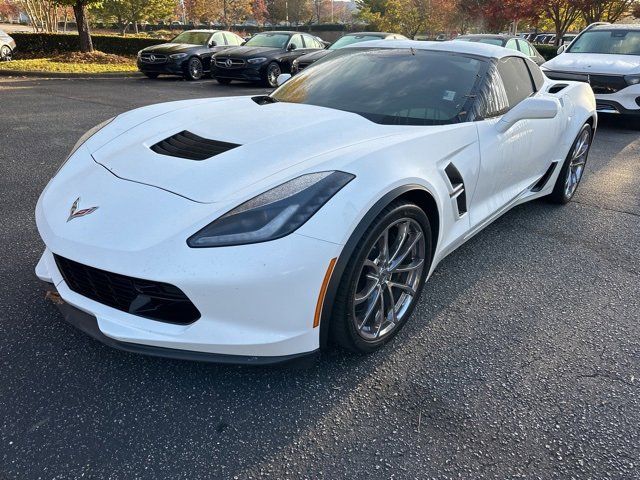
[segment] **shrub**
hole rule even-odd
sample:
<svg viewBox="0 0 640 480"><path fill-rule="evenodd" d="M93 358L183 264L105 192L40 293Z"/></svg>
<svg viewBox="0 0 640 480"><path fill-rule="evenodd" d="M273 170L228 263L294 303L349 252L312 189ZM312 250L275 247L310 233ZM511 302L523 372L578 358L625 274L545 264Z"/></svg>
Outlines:
<svg viewBox="0 0 640 480"><path fill-rule="evenodd" d="M47 55L58 52L70 52L79 50L79 40L77 35L69 34L27 33L13 33L12 36L16 42L18 51L24 53L31 55L36 54L43 55ZM113 35L92 35L93 43L95 49L102 52L119 55L136 55L139 50L150 46L159 44L165 41L160 39L133 37L122 37Z"/></svg>
<svg viewBox="0 0 640 480"><path fill-rule="evenodd" d="M542 56L547 60L549 60L557 56L557 49L559 48L553 45L535 45L535 47Z"/></svg>

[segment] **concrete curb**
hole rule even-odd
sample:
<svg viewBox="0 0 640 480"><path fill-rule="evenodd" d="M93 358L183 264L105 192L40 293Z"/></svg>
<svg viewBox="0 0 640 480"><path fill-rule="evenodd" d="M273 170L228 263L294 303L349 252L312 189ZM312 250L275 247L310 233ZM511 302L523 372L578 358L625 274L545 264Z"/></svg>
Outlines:
<svg viewBox="0 0 640 480"><path fill-rule="evenodd" d="M94 78L121 78L144 77L140 72L117 72L95 73L65 73L57 72L35 71L4 70L0 70L0 77L26 77L49 78L87 79Z"/></svg>

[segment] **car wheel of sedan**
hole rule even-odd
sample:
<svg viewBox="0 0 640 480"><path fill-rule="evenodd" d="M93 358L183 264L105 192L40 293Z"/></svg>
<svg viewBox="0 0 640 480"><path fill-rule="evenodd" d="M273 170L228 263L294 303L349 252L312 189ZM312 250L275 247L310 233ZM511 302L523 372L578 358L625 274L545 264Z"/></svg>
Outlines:
<svg viewBox="0 0 640 480"><path fill-rule="evenodd" d="M592 127L588 124L585 124L578 135L564 163L552 192L548 197L551 202L561 204L565 204L571 200L582 178L585 169L593 135Z"/></svg>
<svg viewBox="0 0 640 480"><path fill-rule="evenodd" d="M151 79L155 79L158 78L159 74L158 73L148 72L143 72L145 76Z"/></svg>
<svg viewBox="0 0 640 480"><path fill-rule="evenodd" d="M203 66L201 61L197 57L193 57L188 61L187 68L187 72L186 76L188 80L200 80L203 75Z"/></svg>
<svg viewBox="0 0 640 480"><path fill-rule="evenodd" d="M402 200L392 203L381 212L365 232L346 267L337 292L331 328L332 337L341 346L350 350L366 353L374 351L391 339L403 326L411 314L423 287L431 261L431 231L428 216L416 205Z"/></svg>
<svg viewBox="0 0 640 480"><path fill-rule="evenodd" d="M275 88L278 86L277 81L278 76L282 73L280 67L277 62L272 62L267 66L266 75L266 85Z"/></svg>
<svg viewBox="0 0 640 480"><path fill-rule="evenodd" d="M216 78L217 82L223 85L228 85L230 84L232 80L231 79L221 78Z"/></svg>
<svg viewBox="0 0 640 480"><path fill-rule="evenodd" d="M11 50L8 46L4 45L0 50L0 61L6 61L11 60Z"/></svg>

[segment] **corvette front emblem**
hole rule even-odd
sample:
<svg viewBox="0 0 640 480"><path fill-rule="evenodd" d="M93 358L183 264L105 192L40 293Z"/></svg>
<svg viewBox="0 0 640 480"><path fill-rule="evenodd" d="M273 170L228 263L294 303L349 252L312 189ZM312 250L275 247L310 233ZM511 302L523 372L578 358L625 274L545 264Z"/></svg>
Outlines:
<svg viewBox="0 0 640 480"><path fill-rule="evenodd" d="M67 223L73 219L85 216L95 212L98 208L97 206L84 209L78 210L79 203L80 201L80 197L78 197L71 206L69 215L67 219Z"/></svg>

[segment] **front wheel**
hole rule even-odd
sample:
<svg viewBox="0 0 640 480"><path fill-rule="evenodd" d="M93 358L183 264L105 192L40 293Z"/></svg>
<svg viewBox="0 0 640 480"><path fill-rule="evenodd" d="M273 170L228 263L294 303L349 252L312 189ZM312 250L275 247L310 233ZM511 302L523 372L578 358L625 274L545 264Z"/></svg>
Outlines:
<svg viewBox="0 0 640 480"><path fill-rule="evenodd" d="M271 62L267 67L266 71L266 75L265 84L270 87L275 88L278 86L277 81L278 76L282 73L279 64L276 62Z"/></svg>
<svg viewBox="0 0 640 480"><path fill-rule="evenodd" d="M202 79L203 74L203 66L201 60L196 57L189 58L187 65L186 78L193 81Z"/></svg>
<svg viewBox="0 0 640 480"><path fill-rule="evenodd" d="M431 263L431 232L429 220L425 212L413 203L398 200L386 207L375 219L364 234L346 267L337 291L330 330L333 339L343 348L364 353L373 352L390 340L404 325L415 307Z"/></svg>
<svg viewBox="0 0 640 480"><path fill-rule="evenodd" d="M560 204L565 204L569 202L574 195L584 173L593 135L593 130L590 124L585 124L575 140L558 176L552 192L548 197L550 202Z"/></svg>

